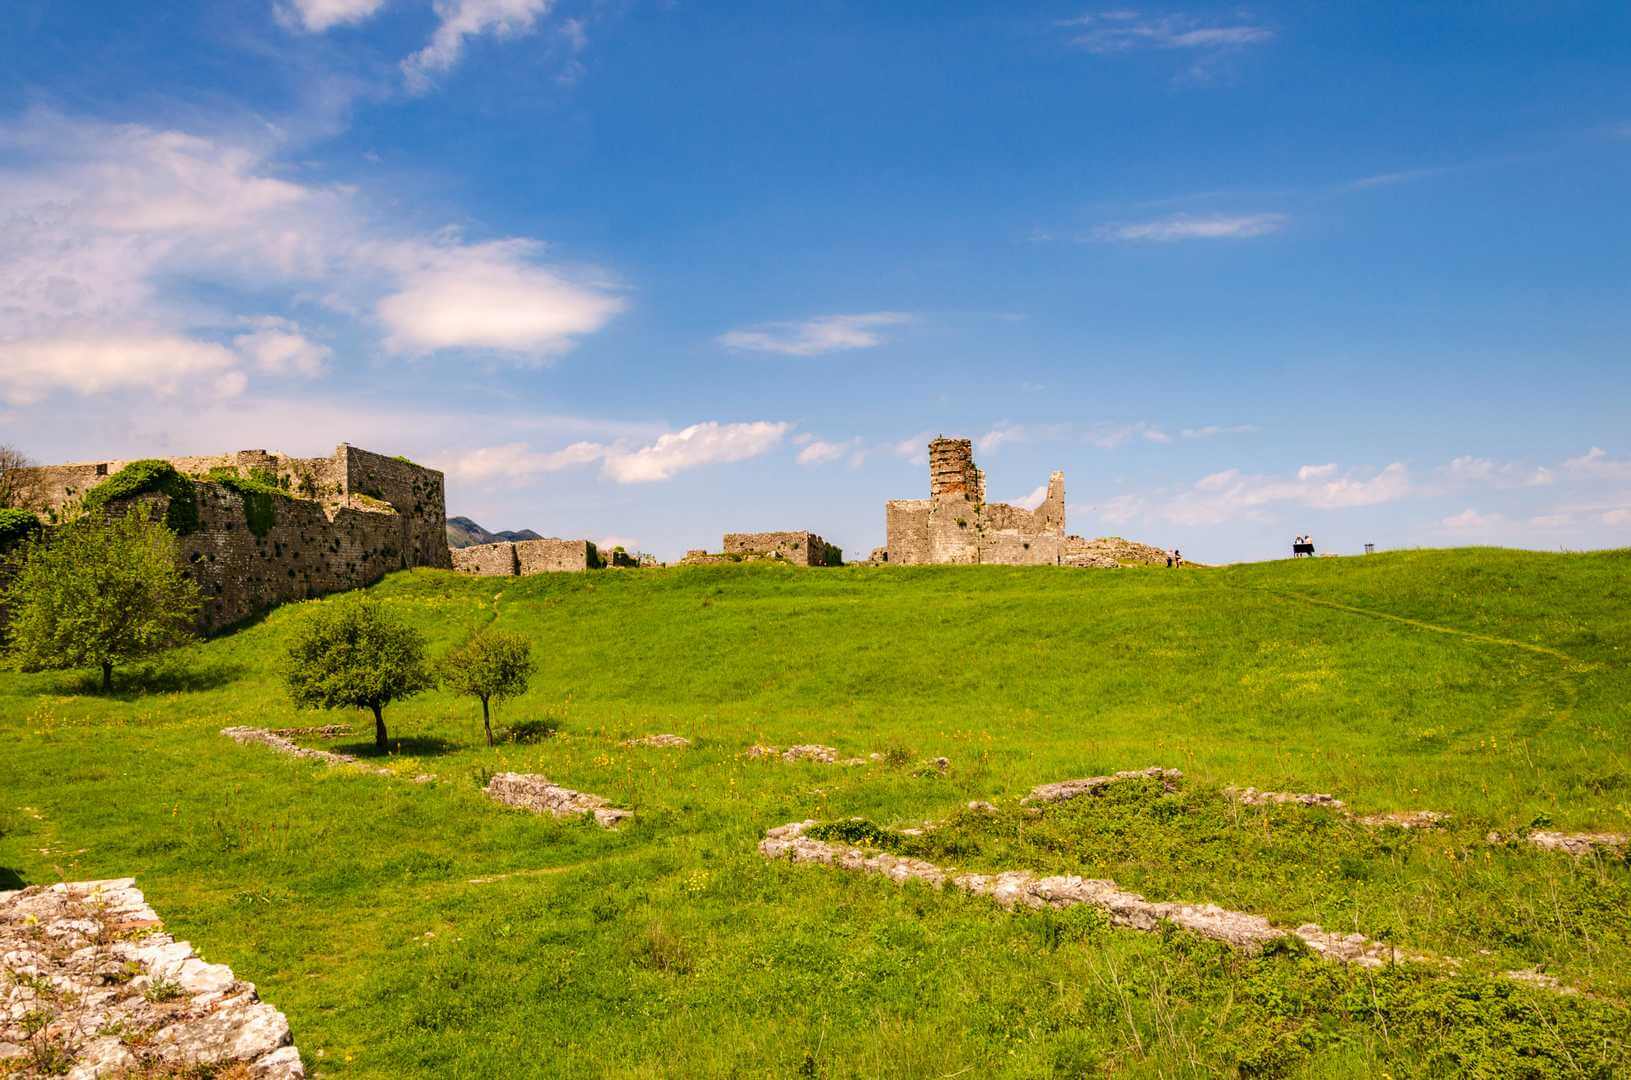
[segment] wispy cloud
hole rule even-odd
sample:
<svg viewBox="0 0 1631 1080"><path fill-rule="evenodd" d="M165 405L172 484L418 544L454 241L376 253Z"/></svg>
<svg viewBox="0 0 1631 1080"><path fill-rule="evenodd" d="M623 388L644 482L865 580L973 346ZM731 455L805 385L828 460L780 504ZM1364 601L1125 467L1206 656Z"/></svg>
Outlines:
<svg viewBox="0 0 1631 1080"><path fill-rule="evenodd" d="M1398 185L1439 176L1451 171L1449 167L1428 167L1387 172L1366 176L1349 182L1342 187L1347 190L1361 190Z"/></svg>
<svg viewBox="0 0 1631 1080"><path fill-rule="evenodd" d="M1169 243L1190 240L1219 240L1256 238L1282 231L1288 220L1287 215L1279 213L1258 213L1246 215L1224 215L1202 216L1180 215L1155 220L1103 226L1094 233L1097 239L1109 241Z"/></svg>
<svg viewBox="0 0 1631 1080"><path fill-rule="evenodd" d="M486 34L502 37L520 36L533 32L539 19L547 15L554 5L554 0L436 0L435 7L439 22L429 42L420 50L402 61L401 66L408 90L419 94L431 89L434 75L451 70L461 59L467 39Z"/></svg>
<svg viewBox="0 0 1631 1080"><path fill-rule="evenodd" d="M1501 488L1548 486L1557 479L1554 471L1545 467L1528 466L1465 455L1453 459L1440 470L1443 478L1453 486L1485 485Z"/></svg>
<svg viewBox="0 0 1631 1080"><path fill-rule="evenodd" d="M1266 43L1274 38L1275 32L1264 24L1242 17L1231 20L1210 20L1185 14L1149 15L1129 10L1112 10L1063 20L1060 24L1072 33L1072 43L1093 53L1102 55L1147 50L1225 50Z"/></svg>
<svg viewBox="0 0 1631 1080"><path fill-rule="evenodd" d="M827 464L847 458L852 467L857 467L864 462L866 455L864 441L859 437L841 441L830 441L812 437L803 441L801 450L796 457L797 464L808 466Z"/></svg>
<svg viewBox="0 0 1631 1080"><path fill-rule="evenodd" d="M1159 444L1169 444L1172 438L1160 428L1148 422L1139 421L1130 423L1102 423L1090 426L1083 435L1091 445L1101 449L1115 449L1135 440Z"/></svg>
<svg viewBox="0 0 1631 1080"><path fill-rule="evenodd" d="M879 328L912 322L912 316L902 312L881 311L869 313L827 315L803 321L777 322L731 330L719 336L718 341L729 348L747 351L768 352L794 356L811 356L831 352L876 347L884 342L884 337L877 332Z"/></svg>
<svg viewBox="0 0 1631 1080"><path fill-rule="evenodd" d="M1199 427L1181 429L1180 434L1182 438L1190 440L1214 438L1222 435L1254 433L1261 429L1255 424L1238 424L1236 425L1207 425Z"/></svg>
<svg viewBox="0 0 1631 1080"><path fill-rule="evenodd" d="M461 451L440 464L451 476L468 481L521 481L537 475L598 463L606 476L622 485L666 481L681 472L712 464L733 463L757 457L778 445L791 427L790 423L761 421L738 423L707 421L662 434L642 447L623 442L578 441L556 450L536 451L523 441Z"/></svg>
<svg viewBox="0 0 1631 1080"><path fill-rule="evenodd" d="M320 33L341 25L361 23L371 17L384 6L385 0L283 0L274 7L278 20L291 28Z"/></svg>

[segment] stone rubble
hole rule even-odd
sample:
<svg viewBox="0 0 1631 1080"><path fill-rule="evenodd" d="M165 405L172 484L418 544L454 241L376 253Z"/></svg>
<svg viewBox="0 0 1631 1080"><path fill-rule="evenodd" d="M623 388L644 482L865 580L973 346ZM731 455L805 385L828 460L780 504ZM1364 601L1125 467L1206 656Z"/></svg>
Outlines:
<svg viewBox="0 0 1631 1080"><path fill-rule="evenodd" d="M254 985L237 979L229 967L202 961L188 944L162 932L160 921L131 878L29 887L0 895L0 1075L27 1077L64 1072L75 1080L101 1076L202 1074L234 1065L255 1080L299 1080L306 1075L284 1014L259 999Z"/></svg>
<svg viewBox="0 0 1631 1080"><path fill-rule="evenodd" d="M1626 850L1631 844L1631 837L1617 833L1566 833L1551 831L1532 831L1526 837L1528 843L1543 850L1563 852L1576 857L1588 856L1599 850L1612 854ZM1505 841L1499 833L1491 833L1487 838L1489 842L1498 844Z"/></svg>
<svg viewBox="0 0 1631 1080"><path fill-rule="evenodd" d="M961 873L923 860L817 840L803 835L818 822L807 820L769 829L757 848L768 859L825 865L849 871L879 875L898 883L916 879L939 889L949 886L970 894L988 897L1005 909L1025 908L1036 909L1088 905L1105 912L1111 925L1155 932L1164 922L1246 951L1256 952L1272 942L1293 936L1321 957L1372 969L1402 961L1456 968L1457 960L1377 942L1360 934L1329 931L1312 922L1290 929L1276 926L1263 917L1206 904L1149 900L1106 879L1089 879L1074 875L1037 876L1029 872ZM1532 970L1502 972L1500 976L1561 994L1575 994L1579 991L1548 975Z"/></svg>
<svg viewBox="0 0 1631 1080"><path fill-rule="evenodd" d="M291 732L320 734L326 729L286 729L272 730L241 726L223 728L220 733L243 745L260 744L294 757L320 761L333 766L349 765L375 775L395 777L396 773L387 768L366 764L353 755L299 746L284 735ZM417 784L427 784L436 781L435 774L422 773L412 776L411 781ZM340 726L340 731L349 732L350 728Z"/></svg>
<svg viewBox="0 0 1631 1080"><path fill-rule="evenodd" d="M1360 824L1371 827L1393 826L1405 829L1435 828L1446 824L1452 816L1447 813L1429 810L1393 811L1360 816L1353 813L1343 801L1327 793L1306 793L1263 791L1250 787L1242 789L1225 789L1225 793L1244 805L1254 806L1275 805L1292 805L1329 808Z"/></svg>
<svg viewBox="0 0 1631 1080"><path fill-rule="evenodd" d="M343 724L302 727L292 727L271 729L271 734L288 737L298 736L309 737L333 738L352 733L354 729L351 725Z"/></svg>
<svg viewBox="0 0 1631 1080"><path fill-rule="evenodd" d="M744 756L750 759L777 758L789 763L802 761L849 766L867 765L882 760L882 755L874 753L864 757L839 758L839 750L832 747L815 744L800 744L782 750L770 745L756 744L744 752Z"/></svg>
<svg viewBox="0 0 1631 1080"><path fill-rule="evenodd" d="M601 797L554 785L545 777L535 774L499 773L492 777L484 790L488 797L506 805L563 818L590 813L601 827L611 829L633 812L613 806Z"/></svg>
<svg viewBox="0 0 1631 1080"><path fill-rule="evenodd" d="M624 740L622 745L632 747L681 748L689 748L692 744L690 739L674 734L653 734L642 737Z"/></svg>
<svg viewBox="0 0 1631 1080"><path fill-rule="evenodd" d="M1107 786L1125 780L1148 778L1161 779L1165 790L1173 791L1183 775L1181 770L1151 767L1141 770L1127 770L1108 775L1069 780L1040 785L1032 789L1022 802L1028 804L1043 802L1058 802L1096 793Z"/></svg>

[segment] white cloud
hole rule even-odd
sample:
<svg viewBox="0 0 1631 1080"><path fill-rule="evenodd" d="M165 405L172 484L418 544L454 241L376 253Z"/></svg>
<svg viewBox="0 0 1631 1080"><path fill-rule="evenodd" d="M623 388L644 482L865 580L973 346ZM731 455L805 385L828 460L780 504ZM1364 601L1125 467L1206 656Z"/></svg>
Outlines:
<svg viewBox="0 0 1631 1080"><path fill-rule="evenodd" d="M1145 497L1135 494L1123 494L1108 499L1100 503L1068 507L1068 514L1086 513L1096 516L1108 524L1115 526L1123 526L1145 515L1147 511L1147 503Z"/></svg>
<svg viewBox="0 0 1631 1080"><path fill-rule="evenodd" d="M1321 465L1305 465L1299 468L1297 475L1298 480L1315 480L1333 476L1337 471L1338 467L1334 462Z"/></svg>
<svg viewBox="0 0 1631 1080"><path fill-rule="evenodd" d="M762 454L781 442L791 425L784 422L721 423L710 421L692 425L677 432L664 434L651 444L632 451L619 451L608 454L605 464L606 473L620 484L643 483L670 479L675 473L704 465L742 461Z"/></svg>
<svg viewBox="0 0 1631 1080"><path fill-rule="evenodd" d="M1453 459L1442 470L1445 477L1453 486L1485 485L1503 488L1547 486L1555 482L1555 473L1546 467L1530 467L1464 455Z"/></svg>
<svg viewBox="0 0 1631 1080"><path fill-rule="evenodd" d="M278 297L289 305L318 298L331 318L374 310L390 350L415 355L445 348L487 348L530 359L558 353L605 324L627 304L604 276L545 263L542 244L522 238L465 244L456 234L425 236L405 233L368 217L366 195L354 189L297 182L275 158L282 145L268 126L248 134L207 136L128 125L108 125L37 111L0 128L7 163L0 176L0 345L36 356L53 347L64 362L91 364L83 378L59 367L53 375L29 368L30 395L54 391L97 393L114 386L86 343L156 339L184 344L178 359L159 366L172 374L231 334L251 376L313 375L331 358L327 348L285 316L234 311L234 300L254 295L252 312L265 312ZM19 363L6 381L14 391L26 380Z"/></svg>
<svg viewBox="0 0 1631 1080"><path fill-rule="evenodd" d="M516 482L538 475L592 463L604 459L609 449L604 444L580 440L556 451L540 452L531 450L526 443L516 442L464 451L440 466L451 477L470 482L481 482L497 480Z"/></svg>
<svg viewBox="0 0 1631 1080"><path fill-rule="evenodd" d="M1334 466L1303 466L1293 479L1249 475L1233 469L1211 474L1163 503L1158 509L1159 515L1172 523L1192 526L1217 524L1242 517L1253 517L1265 507L1278 503L1325 510L1370 506L1402 499L1413 492L1405 464L1396 462L1370 475L1354 469L1342 473Z"/></svg>
<svg viewBox="0 0 1631 1080"><path fill-rule="evenodd" d="M232 343L239 353L261 371L276 375L291 374L310 378L321 374L332 352L328 347L309 340L295 322L274 316L260 316L245 320L253 329L234 338Z"/></svg>
<svg viewBox="0 0 1631 1080"><path fill-rule="evenodd" d="M1096 234L1099 239L1112 241L1168 243L1188 240L1257 238L1281 231L1288 220L1286 215L1278 213L1260 213L1245 215L1218 215L1202 217L1179 215L1163 219L1100 227Z"/></svg>
<svg viewBox="0 0 1631 1080"><path fill-rule="evenodd" d="M44 340L0 341L0 397L14 405L32 404L63 388L83 394L139 390L164 394L173 392L186 382L205 378L214 392L230 394L243 391L243 378L231 379L239 358L223 346L170 335L76 338L62 337Z"/></svg>
<svg viewBox="0 0 1631 1080"><path fill-rule="evenodd" d="M915 465L926 466L928 461L927 445L934 437L933 433L924 431L896 442L891 448L894 454Z"/></svg>
<svg viewBox="0 0 1631 1080"><path fill-rule="evenodd" d="M428 43L420 50L402 61L401 66L409 91L424 92L431 87L433 74L450 70L459 62L468 38L490 33L500 37L520 36L532 32L536 27L537 21L552 9L555 0L436 0L434 6L439 23Z"/></svg>
<svg viewBox="0 0 1631 1080"><path fill-rule="evenodd" d="M912 315L899 312L882 311L869 313L822 316L801 322L779 322L728 331L717 338L720 343L732 349L767 352L796 356L811 356L836 351L876 347L885 341L876 328L910 323Z"/></svg>
<svg viewBox="0 0 1631 1080"><path fill-rule="evenodd" d="M1090 444L1100 449L1115 449L1137 438L1149 442L1160 444L1171 443L1171 438L1163 430L1145 421L1129 423L1104 423L1093 425L1086 430L1085 437Z"/></svg>
<svg viewBox="0 0 1631 1080"><path fill-rule="evenodd" d="M640 549L639 541L631 537L616 535L609 535L595 541L597 548L604 552L621 547L624 551L632 553Z"/></svg>
<svg viewBox="0 0 1631 1080"><path fill-rule="evenodd" d="M1187 15L1146 16L1136 11L1115 10L1064 20L1059 24L1073 31L1072 43L1096 54L1110 54L1146 50L1226 50L1264 43L1273 39L1274 31L1266 26L1239 18L1233 21L1213 22Z"/></svg>
<svg viewBox="0 0 1631 1080"><path fill-rule="evenodd" d="M384 4L385 0L288 0L278 4L275 10L280 21L287 26L315 33L320 33L339 25L359 23L373 16Z"/></svg>
<svg viewBox="0 0 1631 1080"><path fill-rule="evenodd" d="M1502 523L1503 519L1500 514L1483 514L1469 508L1459 513L1443 518L1441 524L1448 528L1460 531L1468 531L1483 530Z"/></svg>
<svg viewBox="0 0 1631 1080"><path fill-rule="evenodd" d="M991 453L1006 443L1028 440L1028 433L1022 425L999 424L975 439L975 449L981 453Z"/></svg>
<svg viewBox="0 0 1631 1080"><path fill-rule="evenodd" d="M1249 424L1237 425L1206 425L1201 427L1181 429L1180 435L1185 439L1205 439L1222 435L1252 433L1260 430L1257 425Z"/></svg>
<svg viewBox="0 0 1631 1080"><path fill-rule="evenodd" d="M1038 486L1029 493L1021 498L1008 500L1009 504L1028 510L1034 510L1041 505L1046 499L1048 489L1046 484Z"/></svg>
<svg viewBox="0 0 1631 1080"><path fill-rule="evenodd" d="M1602 516L1602 520L1606 525L1617 526L1631 525L1631 508L1622 508L1606 512Z"/></svg>
<svg viewBox="0 0 1631 1080"><path fill-rule="evenodd" d="M529 261L541 246L528 240L505 240L473 245L408 243L392 246L383 253L382 262L396 271L401 287L378 302L376 311L389 333L384 343L391 352L421 354L448 348L485 348L540 358L570 349L577 337L598 331L626 307L625 301L597 280L571 280L562 270Z"/></svg>
<svg viewBox="0 0 1631 1080"><path fill-rule="evenodd" d="M848 457L852 465L859 465L864 459L863 441L857 437L845 441L835 442L812 438L806 441L796 458L798 464L807 466L830 463Z"/></svg>
<svg viewBox="0 0 1631 1080"><path fill-rule="evenodd" d="M1563 467L1572 474L1608 480L1631 480L1631 460L1611 458L1603 449L1594 446L1585 454L1565 461Z"/></svg>

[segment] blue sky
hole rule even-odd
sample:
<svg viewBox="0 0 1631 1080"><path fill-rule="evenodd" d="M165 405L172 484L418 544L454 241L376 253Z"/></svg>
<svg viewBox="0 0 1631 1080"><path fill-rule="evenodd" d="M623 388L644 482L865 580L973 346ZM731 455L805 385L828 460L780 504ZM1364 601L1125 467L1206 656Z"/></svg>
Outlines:
<svg viewBox="0 0 1631 1080"><path fill-rule="evenodd" d="M1331 550L1481 543L1573 549L1631 545L1631 13L1623 3L1189 5L905 3L716 4L622 0L251 0L133 5L12 0L0 40L0 437L44 462L250 448L321 454L344 440L446 469L450 509L489 526L621 542L671 558L737 529L810 528L859 557L884 541L883 500L927 494L922 445L936 432L975 437L993 499L1036 499L1050 469L1066 471L1071 532L1133 536L1208 561L1276 557L1303 531Z"/></svg>

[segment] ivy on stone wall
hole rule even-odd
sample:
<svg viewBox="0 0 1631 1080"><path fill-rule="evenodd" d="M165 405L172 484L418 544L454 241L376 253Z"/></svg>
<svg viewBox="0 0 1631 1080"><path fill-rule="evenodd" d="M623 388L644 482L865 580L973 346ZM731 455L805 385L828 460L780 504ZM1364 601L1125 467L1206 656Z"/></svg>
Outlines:
<svg viewBox="0 0 1631 1080"><path fill-rule="evenodd" d="M0 556L24 541L39 535L43 527L39 518L31 511L9 508L0 508Z"/></svg>
<svg viewBox="0 0 1631 1080"><path fill-rule="evenodd" d="M276 498L287 495L285 491L274 482L268 483L264 477L253 474L249 477L240 477L234 474L217 476L212 473L211 480L238 494L243 502L245 517L248 528L256 537L265 537L276 523Z"/></svg>
<svg viewBox="0 0 1631 1080"><path fill-rule="evenodd" d="M156 459L143 459L131 463L86 493L82 501L83 509L92 512L103 510L112 501L153 493L167 495L170 501L166 516L166 525L180 536L198 529L199 517L193 482L181 474L168 462Z"/></svg>

